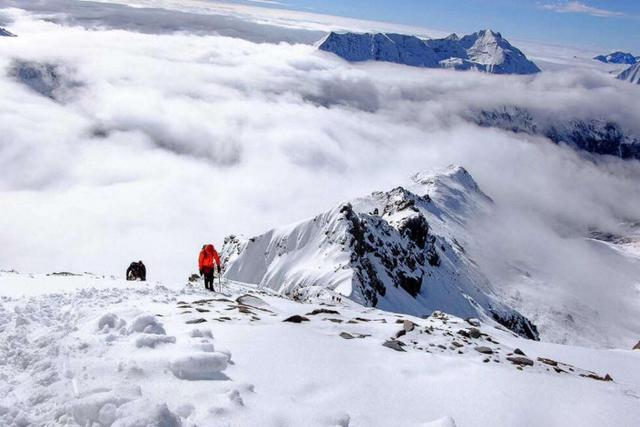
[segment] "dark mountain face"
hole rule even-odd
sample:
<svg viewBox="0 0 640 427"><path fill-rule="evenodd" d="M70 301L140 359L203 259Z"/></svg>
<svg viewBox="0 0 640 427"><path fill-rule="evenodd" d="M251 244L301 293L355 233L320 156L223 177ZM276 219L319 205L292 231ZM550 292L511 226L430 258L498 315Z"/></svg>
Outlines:
<svg viewBox="0 0 640 427"><path fill-rule="evenodd" d="M517 133L524 133L546 137L558 144L562 143L593 154L611 155L625 159L635 159L640 160L640 136L634 134L612 121L596 119L586 120L577 119L564 121L537 117L529 110L518 107L503 107L492 110L483 110L472 114L470 119L481 126L486 127L494 127Z"/></svg>

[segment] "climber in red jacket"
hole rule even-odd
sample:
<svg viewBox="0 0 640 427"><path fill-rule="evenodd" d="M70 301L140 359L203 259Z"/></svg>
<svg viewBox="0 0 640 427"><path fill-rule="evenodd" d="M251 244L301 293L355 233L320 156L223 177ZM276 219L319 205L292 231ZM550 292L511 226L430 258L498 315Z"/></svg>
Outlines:
<svg viewBox="0 0 640 427"><path fill-rule="evenodd" d="M200 253L198 262L200 274L204 277L205 288L213 291L214 273L214 268L217 268L218 275L220 275L221 269L221 263L219 255L212 244L204 245Z"/></svg>

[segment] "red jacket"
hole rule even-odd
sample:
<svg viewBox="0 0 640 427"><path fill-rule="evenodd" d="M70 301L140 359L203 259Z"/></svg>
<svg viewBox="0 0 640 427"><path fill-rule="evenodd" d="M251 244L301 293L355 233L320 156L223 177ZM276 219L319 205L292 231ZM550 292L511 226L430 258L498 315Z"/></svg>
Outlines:
<svg viewBox="0 0 640 427"><path fill-rule="evenodd" d="M200 271L208 272L214 269L215 265L221 267L221 263L219 255L212 244L209 244L204 246L199 255L198 265Z"/></svg>

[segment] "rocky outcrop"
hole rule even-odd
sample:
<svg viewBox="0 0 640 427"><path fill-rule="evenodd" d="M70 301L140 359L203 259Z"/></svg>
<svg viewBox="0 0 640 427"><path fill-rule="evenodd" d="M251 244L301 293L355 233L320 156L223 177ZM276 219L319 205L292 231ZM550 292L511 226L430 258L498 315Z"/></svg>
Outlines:
<svg viewBox="0 0 640 427"><path fill-rule="evenodd" d="M318 49L333 53L346 60L354 62L365 61L381 61L428 68L452 68L458 70L474 70L497 74L533 74L540 72L539 68L518 49L513 46L499 33L489 30L483 30L460 38L454 34L442 39L424 40L414 36L388 33L342 33L332 32L319 42Z"/></svg>

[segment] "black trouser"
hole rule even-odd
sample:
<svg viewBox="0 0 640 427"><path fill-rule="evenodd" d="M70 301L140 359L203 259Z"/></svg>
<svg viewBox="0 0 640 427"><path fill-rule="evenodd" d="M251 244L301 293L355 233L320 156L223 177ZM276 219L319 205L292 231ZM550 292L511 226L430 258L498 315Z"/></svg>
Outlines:
<svg viewBox="0 0 640 427"><path fill-rule="evenodd" d="M212 268L211 270L203 272L204 281L205 285L205 288L209 290L213 290L214 276L214 271Z"/></svg>

